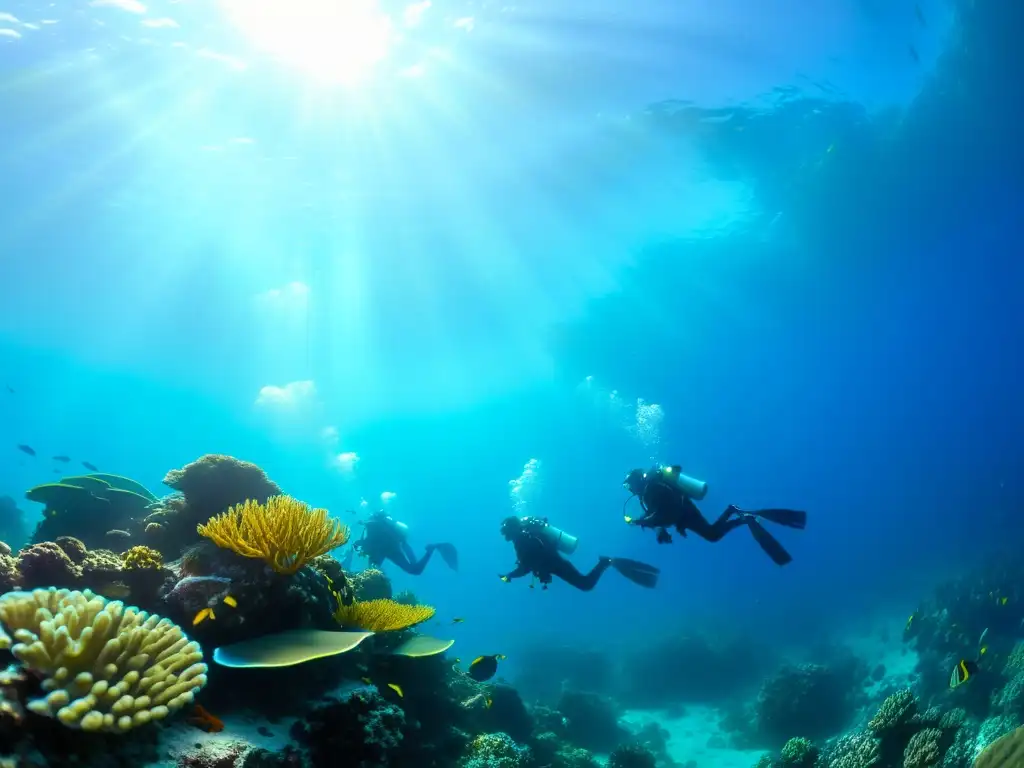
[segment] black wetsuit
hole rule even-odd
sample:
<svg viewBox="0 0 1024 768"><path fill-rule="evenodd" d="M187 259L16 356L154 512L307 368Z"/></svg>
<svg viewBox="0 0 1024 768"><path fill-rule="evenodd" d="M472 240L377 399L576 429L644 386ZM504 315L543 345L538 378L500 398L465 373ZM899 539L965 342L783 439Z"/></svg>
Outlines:
<svg viewBox="0 0 1024 768"><path fill-rule="evenodd" d="M633 522L641 527L658 529L658 543L668 543L672 539L667 529L673 526L684 538L688 529L702 538L710 542L717 542L731 531L748 523L748 518L738 514L739 510L733 506L728 507L714 522L709 522L690 498L677 489L666 483L652 478L647 484L639 497L646 514Z"/></svg>
<svg viewBox="0 0 1024 768"><path fill-rule="evenodd" d="M428 563L436 548L436 545L427 545L424 555L418 559L412 548L405 539L401 531L397 530L394 523L389 521L370 521L366 525L363 537L358 543L358 547L372 566L379 568L385 560L389 560L409 575L421 575Z"/></svg>
<svg viewBox="0 0 1024 768"><path fill-rule="evenodd" d="M552 580L552 576L556 576L572 586L582 591L589 591L594 588L602 575L612 564L612 558L601 558L593 568L585 574L580 571L554 548L546 544L538 537L533 535L526 529L517 534L513 541L517 559L516 568L505 576L506 581L532 574L541 582L545 590Z"/></svg>

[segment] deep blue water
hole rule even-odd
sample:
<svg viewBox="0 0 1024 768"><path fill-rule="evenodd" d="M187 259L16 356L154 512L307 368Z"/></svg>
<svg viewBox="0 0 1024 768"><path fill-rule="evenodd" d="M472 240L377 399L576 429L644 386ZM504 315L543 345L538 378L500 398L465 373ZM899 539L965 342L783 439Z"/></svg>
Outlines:
<svg viewBox="0 0 1024 768"><path fill-rule="evenodd" d="M451 538L463 554L458 575L435 563L422 578L395 580L464 623L454 630L466 648L508 653L543 636L600 648L640 642L654 633L752 631L770 645L801 645L905 613L932 584L1021 541L1023 410L1019 382L1024 277L1019 250L1024 158L1019 142L1021 61L1012 34L1024 17L995 3L920 2L922 25L911 2L728 2L691 4L645 0L629 8L613 3L433 4L367 82L355 86L318 81L269 57L215 7L186 2L137 8L70 4L1 6L0 94L0 372L15 394L3 393L0 492L15 496L54 476L47 456L65 453L158 487L165 472L210 451L256 461L291 494L338 512L393 491L392 511L411 525L416 543ZM623 474L656 458L710 481L709 515L728 505L801 507L812 516L806 532L783 534L796 562L778 570L741 534L713 546L693 538L663 547L622 523ZM659 589L644 593L610 573L591 595L557 585L547 593L497 581L513 559L496 526L512 509L508 486L531 457L541 462L539 491L529 508L581 537L580 566L605 553L650 560L664 569ZM664 410L656 448L630 434L631 412L607 407L612 389L629 405L640 397ZM262 387L313 381L316 393L283 407L255 405ZM350 450L360 457L350 475L331 458ZM18 442L35 446L37 460L15 451ZM178 26L143 27L141 21L163 18Z"/></svg>

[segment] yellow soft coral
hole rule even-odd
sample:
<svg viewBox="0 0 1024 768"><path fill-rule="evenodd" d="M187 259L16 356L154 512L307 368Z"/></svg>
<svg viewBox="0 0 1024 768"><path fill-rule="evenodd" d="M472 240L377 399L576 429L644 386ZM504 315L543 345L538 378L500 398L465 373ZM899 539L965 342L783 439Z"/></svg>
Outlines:
<svg viewBox="0 0 1024 768"><path fill-rule="evenodd" d="M159 570L163 565L163 560L160 552L149 547L140 545L131 548L122 554L121 558L125 568L131 570Z"/></svg>
<svg viewBox="0 0 1024 768"><path fill-rule="evenodd" d="M343 627L356 628L372 632L384 632L402 630L423 622L431 618L435 612L434 607L423 605L408 605L387 599L365 601L355 601L349 605L339 604L334 614L335 620Z"/></svg>
<svg viewBox="0 0 1024 768"><path fill-rule="evenodd" d="M273 496L264 505L251 500L232 507L226 512L211 518L206 524L197 526L197 531L220 547L232 550L242 556L262 559L277 572L283 574L294 574L312 559L346 543L349 536L349 529L342 523L330 517L325 509L312 509L306 504L288 496Z"/></svg>
<svg viewBox="0 0 1024 768"><path fill-rule="evenodd" d="M87 590L79 591L51 588L24 592L8 592L0 597L0 648L8 649L23 666L43 679L40 688L44 695L28 702L28 709L36 714L54 717L67 727L91 731L123 732L162 718L192 702L195 692L205 685L207 668L199 645L186 637L178 625L117 601L110 601Z"/></svg>

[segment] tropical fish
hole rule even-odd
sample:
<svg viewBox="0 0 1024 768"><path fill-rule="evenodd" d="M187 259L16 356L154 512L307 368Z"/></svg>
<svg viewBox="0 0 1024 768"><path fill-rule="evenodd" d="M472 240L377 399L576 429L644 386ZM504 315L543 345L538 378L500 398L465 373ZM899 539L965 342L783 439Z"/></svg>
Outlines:
<svg viewBox="0 0 1024 768"><path fill-rule="evenodd" d="M217 618L212 608L206 607L197 612L192 622L193 626L196 626L204 621L208 618L213 619Z"/></svg>
<svg viewBox="0 0 1024 768"><path fill-rule="evenodd" d="M87 469L94 472L99 472L98 467L91 463L87 461L81 461L81 465Z"/></svg>
<svg viewBox="0 0 1024 768"><path fill-rule="evenodd" d="M371 685L372 684L372 680L368 677L361 677L360 679L363 683L367 685Z"/></svg>
<svg viewBox="0 0 1024 768"><path fill-rule="evenodd" d="M16 445L17 449L33 457L37 455L35 450L30 446L26 444L20 444Z"/></svg>
<svg viewBox="0 0 1024 768"><path fill-rule="evenodd" d="M402 689L398 684L392 683L388 683L387 687L393 690L397 694L399 698L404 698L404 693Z"/></svg>
<svg viewBox="0 0 1024 768"><path fill-rule="evenodd" d="M454 618L453 618L451 623L454 624L459 624L464 622L464 618L458 617Z"/></svg>
<svg viewBox="0 0 1024 768"><path fill-rule="evenodd" d="M224 723L218 718L214 716L206 710L200 705L196 704L191 714L186 720L187 723L209 733L218 733L224 730Z"/></svg>
<svg viewBox="0 0 1024 768"><path fill-rule="evenodd" d="M112 538L118 538L123 539L130 538L131 536L130 532L120 529L113 529L106 532L105 536Z"/></svg>
<svg viewBox="0 0 1024 768"><path fill-rule="evenodd" d="M131 589L122 582L117 581L104 585L96 591L103 596L110 599L120 599L129 597L131 594Z"/></svg>
<svg viewBox="0 0 1024 768"><path fill-rule="evenodd" d="M497 671L498 661L506 659L506 656L499 654L493 655L479 656L470 663L468 670L469 677L478 682L483 682L493 677Z"/></svg>
<svg viewBox="0 0 1024 768"><path fill-rule="evenodd" d="M493 698L489 697L488 696L485 700L484 705L485 703L485 708L489 709L492 707L493 703Z"/></svg>
<svg viewBox="0 0 1024 768"><path fill-rule="evenodd" d="M70 457L63 455L59 455L54 457L53 455L52 460L61 462L66 463L70 461Z"/></svg>
<svg viewBox="0 0 1024 768"><path fill-rule="evenodd" d="M974 661L963 659L954 668L950 677L949 686L952 689L957 687L965 683L975 674L979 671L978 664Z"/></svg>

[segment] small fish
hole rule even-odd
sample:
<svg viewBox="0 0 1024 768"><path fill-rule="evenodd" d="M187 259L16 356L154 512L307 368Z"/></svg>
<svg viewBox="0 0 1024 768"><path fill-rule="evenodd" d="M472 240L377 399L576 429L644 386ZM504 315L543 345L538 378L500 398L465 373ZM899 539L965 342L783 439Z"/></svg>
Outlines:
<svg viewBox="0 0 1024 768"><path fill-rule="evenodd" d="M107 531L105 535L112 538L130 538L131 534L127 531L120 529L114 529Z"/></svg>
<svg viewBox="0 0 1024 768"><path fill-rule="evenodd" d="M81 465L87 469L94 472L99 472L98 467L91 463L87 461L81 461Z"/></svg>
<svg viewBox="0 0 1024 768"><path fill-rule="evenodd" d="M70 457L63 455L59 455L54 457L53 455L52 460L64 463L70 462Z"/></svg>
<svg viewBox="0 0 1024 768"><path fill-rule="evenodd" d="M192 622L193 626L200 624L208 618L212 620L216 618L215 614L212 608L207 607L197 612Z"/></svg>
<svg viewBox="0 0 1024 768"><path fill-rule="evenodd" d="M910 55L916 63L920 64L920 58L916 49L913 45L909 45L908 50Z"/></svg>
<svg viewBox="0 0 1024 768"><path fill-rule="evenodd" d="M98 593L107 598L116 599L122 599L130 596L131 592L130 588L122 582L112 582L97 590Z"/></svg>
<svg viewBox="0 0 1024 768"><path fill-rule="evenodd" d="M919 5L915 3L915 15L922 27L927 27L927 22L923 13Z"/></svg>
<svg viewBox="0 0 1024 768"><path fill-rule="evenodd" d="M229 594L223 598L223 602L230 607L237 608L237 601L234 597Z"/></svg>
<svg viewBox="0 0 1024 768"><path fill-rule="evenodd" d="M979 655L984 655L987 653L988 647L987 645L984 645L980 647L979 651Z"/></svg>
<svg viewBox="0 0 1024 768"><path fill-rule="evenodd" d="M455 664L457 664L461 663L461 658L455 658L454 661Z"/></svg>
<svg viewBox="0 0 1024 768"><path fill-rule="evenodd" d="M979 671L977 663L969 660L961 660L955 667L951 675L949 683L949 687L953 689L965 683L975 674Z"/></svg>
<svg viewBox="0 0 1024 768"><path fill-rule="evenodd" d="M372 685L372 680L368 677L363 677L359 679L366 685Z"/></svg>
<svg viewBox="0 0 1024 768"><path fill-rule="evenodd" d="M498 661L506 659L506 656L499 654L493 655L479 656L470 663L468 670L469 677L478 682L483 682L493 677L497 671Z"/></svg>
<svg viewBox="0 0 1024 768"><path fill-rule="evenodd" d="M193 711L186 721L190 725L210 733L218 733L224 730L224 722L211 714L200 705L194 705Z"/></svg>
<svg viewBox="0 0 1024 768"><path fill-rule="evenodd" d="M454 618L453 618L451 623L454 625L455 624L459 624L464 622L464 618L458 617Z"/></svg>
<svg viewBox="0 0 1024 768"><path fill-rule="evenodd" d="M491 697L487 697L484 702L485 707L486 709L490 709L491 708L493 704L493 700Z"/></svg>
<svg viewBox="0 0 1024 768"><path fill-rule="evenodd" d="M17 449L28 455L35 457L37 455L35 450L30 446L26 444L17 444Z"/></svg>
<svg viewBox="0 0 1024 768"><path fill-rule="evenodd" d="M387 687L393 690L397 694L399 698L404 698L404 694L402 688L398 684L392 683L388 683Z"/></svg>
<svg viewBox="0 0 1024 768"><path fill-rule="evenodd" d="M905 631L909 631L912 625L915 618L915 614L911 614L908 619L905 626Z"/></svg>

